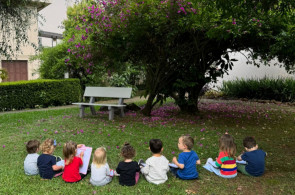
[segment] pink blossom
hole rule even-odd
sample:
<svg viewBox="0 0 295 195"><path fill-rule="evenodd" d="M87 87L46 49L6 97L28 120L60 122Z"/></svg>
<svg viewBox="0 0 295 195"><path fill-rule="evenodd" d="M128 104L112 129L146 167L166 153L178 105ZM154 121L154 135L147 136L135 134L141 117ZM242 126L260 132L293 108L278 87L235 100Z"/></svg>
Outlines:
<svg viewBox="0 0 295 195"><path fill-rule="evenodd" d="M232 24L235 25L236 25L236 19L233 19Z"/></svg>

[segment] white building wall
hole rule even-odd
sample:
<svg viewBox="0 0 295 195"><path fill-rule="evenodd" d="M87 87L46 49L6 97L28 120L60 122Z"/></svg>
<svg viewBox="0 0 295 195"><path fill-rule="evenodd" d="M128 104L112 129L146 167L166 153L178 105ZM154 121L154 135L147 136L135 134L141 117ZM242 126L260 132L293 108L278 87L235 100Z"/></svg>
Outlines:
<svg viewBox="0 0 295 195"><path fill-rule="evenodd" d="M33 61L30 61L30 57L33 56L37 55L39 53L35 49L31 44L34 44L38 49L38 9L42 9L41 7L37 8L37 6L45 6L52 3L52 0L31 0L37 2L34 7L28 7L28 9L31 9L33 13L31 19L29 23L30 27L28 29L28 38L29 42L30 43L21 45L20 50L11 60L24 60L28 61L28 79L30 80L39 78L39 75L37 71L35 71L39 68L40 64L41 63L37 60ZM0 55L0 68L2 68L1 60L8 60L4 57ZM16 47L16 44L11 46ZM45 5L41 4L45 2ZM1 83L1 78L0 81Z"/></svg>
<svg viewBox="0 0 295 195"><path fill-rule="evenodd" d="M233 66L232 70L229 70L229 75L224 74L223 78L219 78L217 82L218 83L211 85L216 87L221 86L223 81L226 81L239 79L264 78L262 77L276 78L280 77L281 78L287 78L287 77L295 79L295 75L293 74L288 74L284 67L280 68L280 67L274 65L276 61L274 60L269 63L269 66L264 66L266 65L261 64L259 68L255 66L252 64L246 64L247 60L245 56L239 53L235 53L230 55L230 58L234 58L238 60L239 61L234 62L234 66Z"/></svg>

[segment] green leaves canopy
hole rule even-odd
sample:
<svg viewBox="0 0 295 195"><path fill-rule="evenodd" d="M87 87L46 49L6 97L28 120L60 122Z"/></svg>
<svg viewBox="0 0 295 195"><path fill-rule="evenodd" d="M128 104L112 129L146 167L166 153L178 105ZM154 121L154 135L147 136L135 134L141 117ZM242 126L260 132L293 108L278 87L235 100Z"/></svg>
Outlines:
<svg viewBox="0 0 295 195"><path fill-rule="evenodd" d="M193 112L197 111L198 95L203 86L210 81L214 81L225 73L232 67L234 59L230 59L229 53L249 50L254 59L259 57L263 60L268 61L276 57L289 71L293 71L295 47L286 40L294 37L294 1L243 0L214 0L210 1L206 0L177 0L155 1L151 0L143 1L132 0L127 1L119 0L113 1L109 0L100 2L94 1L87 1L80 14L74 18L77 23L76 30L82 33L81 37L75 37L75 41L80 41L71 48L71 57L84 57L85 50L91 53L91 58L86 59L97 65L93 66L81 62L81 66L87 67L90 71L96 67L120 68L121 63L129 61L135 66L141 66L145 67L146 88L149 99L144 112L149 115L155 98L160 101L169 96L173 97L182 110ZM82 41L86 46L81 46Z"/></svg>

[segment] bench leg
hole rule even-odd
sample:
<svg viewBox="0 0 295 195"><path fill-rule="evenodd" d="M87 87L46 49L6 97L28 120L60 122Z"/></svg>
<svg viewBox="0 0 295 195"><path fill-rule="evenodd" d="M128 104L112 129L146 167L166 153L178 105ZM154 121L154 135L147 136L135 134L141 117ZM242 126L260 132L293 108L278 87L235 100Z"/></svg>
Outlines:
<svg viewBox="0 0 295 195"><path fill-rule="evenodd" d="M113 120L114 118L114 108L110 106L108 107L109 113L109 120Z"/></svg>
<svg viewBox="0 0 295 195"><path fill-rule="evenodd" d="M94 106L90 106L90 108L92 115L96 115L96 112Z"/></svg>
<svg viewBox="0 0 295 195"><path fill-rule="evenodd" d="M84 113L85 107L83 105L79 105L80 111L79 115L81 119L82 118L84 117Z"/></svg>
<svg viewBox="0 0 295 195"><path fill-rule="evenodd" d="M124 117L125 116L124 112L124 108L123 107L118 109L120 109L120 117Z"/></svg>

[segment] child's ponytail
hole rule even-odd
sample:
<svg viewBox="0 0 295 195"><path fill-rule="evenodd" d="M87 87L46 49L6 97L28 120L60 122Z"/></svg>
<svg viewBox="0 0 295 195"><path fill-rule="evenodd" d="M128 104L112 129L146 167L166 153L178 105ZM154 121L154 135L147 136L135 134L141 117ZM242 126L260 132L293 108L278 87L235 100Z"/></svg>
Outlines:
<svg viewBox="0 0 295 195"><path fill-rule="evenodd" d="M75 142L70 141L66 143L65 143L63 147L63 154L64 158L66 161L65 165L66 164L67 165L71 163L76 153L77 145Z"/></svg>
<svg viewBox="0 0 295 195"><path fill-rule="evenodd" d="M121 155L126 159L130 159L134 157L136 153L134 148L127 142L125 142L123 148L122 146Z"/></svg>

